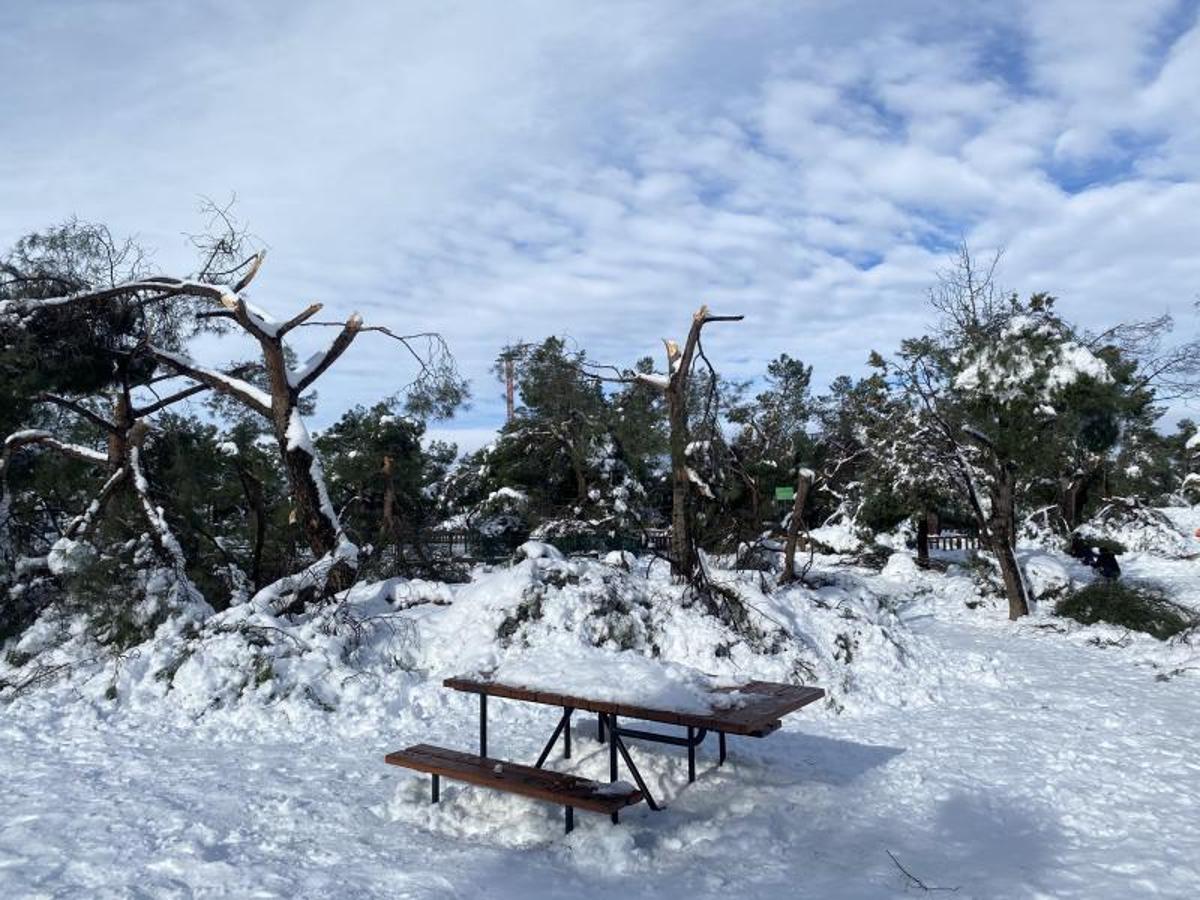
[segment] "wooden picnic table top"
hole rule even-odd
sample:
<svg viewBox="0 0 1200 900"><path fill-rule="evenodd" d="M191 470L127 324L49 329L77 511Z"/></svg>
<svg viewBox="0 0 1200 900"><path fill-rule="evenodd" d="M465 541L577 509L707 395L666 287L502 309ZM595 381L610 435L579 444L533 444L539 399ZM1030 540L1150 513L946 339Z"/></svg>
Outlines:
<svg viewBox="0 0 1200 900"><path fill-rule="evenodd" d="M729 734L762 737L778 729L782 717L822 698L826 691L816 687L759 681L713 690L714 696L736 692L754 697L737 705L726 707L715 706L706 713L700 713L642 706L508 684L477 677L456 677L444 679L444 687L461 691L637 719L718 731Z"/></svg>

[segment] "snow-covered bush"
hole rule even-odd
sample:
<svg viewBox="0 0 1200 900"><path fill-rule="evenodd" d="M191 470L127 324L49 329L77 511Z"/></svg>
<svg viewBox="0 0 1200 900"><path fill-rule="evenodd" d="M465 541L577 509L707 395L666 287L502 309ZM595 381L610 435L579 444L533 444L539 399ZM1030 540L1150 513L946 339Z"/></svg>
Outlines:
<svg viewBox="0 0 1200 900"><path fill-rule="evenodd" d="M1156 509L1145 506L1133 498L1112 498L1105 503L1088 522L1078 528L1077 533L1086 540L1105 539L1117 541L1130 552L1146 552L1170 558L1189 558L1200 552L1200 544L1182 534L1165 514Z"/></svg>
<svg viewBox="0 0 1200 900"><path fill-rule="evenodd" d="M527 494L510 487L501 487L489 494L471 513L468 518L471 528L487 538L515 540L518 536L528 533L527 513L529 505L529 498Z"/></svg>

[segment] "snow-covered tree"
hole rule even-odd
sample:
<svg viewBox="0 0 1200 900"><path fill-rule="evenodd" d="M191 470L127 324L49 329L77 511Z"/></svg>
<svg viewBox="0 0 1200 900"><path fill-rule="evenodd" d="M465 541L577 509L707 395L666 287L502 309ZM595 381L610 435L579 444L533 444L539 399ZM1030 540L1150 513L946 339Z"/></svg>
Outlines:
<svg viewBox="0 0 1200 900"><path fill-rule="evenodd" d="M1113 380L1106 363L1082 343L1069 324L1056 314L1052 297L1036 293L1027 302L995 290L990 269L981 273L964 250L953 270L945 274L932 298L943 318L938 333L903 342L897 358L887 365L888 375L917 418L928 465L937 467L949 483L953 484L976 521L982 541L997 558L1012 619L1029 613L1030 593L1015 554L1017 502L1025 483L1049 468L1066 439L1080 440L1080 426L1060 426L1087 393Z"/></svg>

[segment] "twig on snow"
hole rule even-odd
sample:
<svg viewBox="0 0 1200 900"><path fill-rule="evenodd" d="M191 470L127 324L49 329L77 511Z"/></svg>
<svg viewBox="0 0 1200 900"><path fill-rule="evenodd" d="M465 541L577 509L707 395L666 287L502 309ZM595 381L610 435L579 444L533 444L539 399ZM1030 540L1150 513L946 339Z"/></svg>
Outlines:
<svg viewBox="0 0 1200 900"><path fill-rule="evenodd" d="M928 885L902 865L895 855L889 849L885 851L897 868L907 877L912 885L927 892L958 892L960 886L950 887L932 886Z"/></svg>

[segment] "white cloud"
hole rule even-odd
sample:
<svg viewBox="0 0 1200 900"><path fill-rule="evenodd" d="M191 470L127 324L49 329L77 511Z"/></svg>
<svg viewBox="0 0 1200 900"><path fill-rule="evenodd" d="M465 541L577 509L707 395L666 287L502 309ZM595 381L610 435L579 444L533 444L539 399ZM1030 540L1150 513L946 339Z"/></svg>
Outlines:
<svg viewBox="0 0 1200 900"><path fill-rule="evenodd" d="M501 406L488 367L507 341L568 333L600 360L624 363L660 351L659 337L679 336L699 302L748 316L744 323L713 330L708 350L735 375L752 376L781 351L814 363L819 381L858 369L870 348L886 349L926 324L923 296L947 244L964 236L981 249L1006 246L1004 281L1016 289L1056 292L1069 315L1099 325L1137 309L1183 311L1196 294L1200 268L1193 237L1200 152L1200 37L1193 4L1031 4L982 12L948 2L862 4L814 9L741 3L253 4L153 6L130 2L71 7L12 6L0 13L0 107L9 112L0 171L0 242L73 213L109 222L163 247L163 265L184 265L182 231L195 228L194 197L238 191L249 224L273 246L256 298L283 311L320 298L334 315L360 308L370 319L444 333L476 384L477 404L456 426L480 441L499 420ZM407 375L393 344L368 336L322 383L322 418L401 386Z"/></svg>

